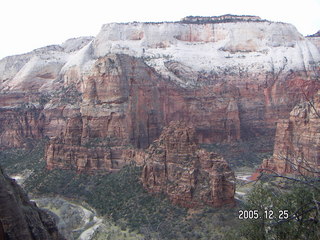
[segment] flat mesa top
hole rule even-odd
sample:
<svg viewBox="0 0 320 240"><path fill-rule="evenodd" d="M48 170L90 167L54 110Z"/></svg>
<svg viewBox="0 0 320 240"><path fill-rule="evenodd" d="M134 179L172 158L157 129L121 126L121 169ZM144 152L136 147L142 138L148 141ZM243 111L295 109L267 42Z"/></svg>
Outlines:
<svg viewBox="0 0 320 240"><path fill-rule="evenodd" d="M183 18L178 21L172 21L152 22L137 22L139 21L116 23L119 24L139 23L150 24L171 23L179 23L198 24L217 23L238 22L270 22L266 19L262 19L258 16L250 15L242 15L224 14L226 15L216 16L187 16Z"/></svg>
<svg viewBox="0 0 320 240"><path fill-rule="evenodd" d="M188 16L181 19L181 22L188 23L208 23L227 22L246 21L267 21L262 19L258 16L248 15L239 15L225 14L227 15L215 16Z"/></svg>

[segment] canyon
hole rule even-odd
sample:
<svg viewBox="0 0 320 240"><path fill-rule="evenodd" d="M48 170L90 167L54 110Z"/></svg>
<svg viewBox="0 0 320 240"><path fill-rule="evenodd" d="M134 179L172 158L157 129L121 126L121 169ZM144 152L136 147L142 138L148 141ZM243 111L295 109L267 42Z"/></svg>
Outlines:
<svg viewBox="0 0 320 240"><path fill-rule="evenodd" d="M227 143L262 136L276 142L275 151L291 143L292 139L281 140L281 128L285 129L289 123L281 120L291 118L296 105L315 97L320 87L320 53L317 34L304 38L292 24L263 20L258 17L225 15L217 18L188 17L176 22L146 23L111 23L103 25L97 36L70 39L60 45L47 46L22 55L10 56L0 60L0 149L21 147L28 148L30 141L47 140L45 155L47 169L73 169L81 173L116 172L135 159L143 168L142 182L150 192L165 192L173 202L184 205L188 201L192 207L203 203L215 206L233 203L234 188L222 179L233 178L228 166L218 155L197 150L196 144ZM198 189L197 184L185 185L186 179L196 179L192 174L181 180L175 174L164 177L162 169L171 166L179 167L179 158L183 163L186 157L193 160L189 163L201 165L196 168L200 175L217 176L217 180L212 180L204 191ZM166 147L158 142L174 141L165 132L172 128L174 134L190 135L186 127L175 125L177 121L188 123L194 128L191 141L181 138L182 142L179 148ZM169 157L170 165L166 165L167 157L157 153L156 145L170 154L187 154L174 160ZM168 182L171 177L183 187L174 189ZM319 142L314 142L314 153L319 147ZM145 155L150 156L150 161L144 160ZM214 199L219 194L224 200ZM192 187L197 193L194 199ZM185 192L178 192L185 187ZM160 167L156 172L154 166Z"/></svg>

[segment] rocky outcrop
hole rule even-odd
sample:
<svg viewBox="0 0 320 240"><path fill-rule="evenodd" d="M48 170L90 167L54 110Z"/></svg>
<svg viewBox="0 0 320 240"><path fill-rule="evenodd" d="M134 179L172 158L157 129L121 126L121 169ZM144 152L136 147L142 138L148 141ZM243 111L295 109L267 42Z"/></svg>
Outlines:
<svg viewBox="0 0 320 240"><path fill-rule="evenodd" d="M234 206L235 179L234 174L224 159L216 153L210 153L202 149L199 149L195 141L194 129L181 122L171 122L163 131L159 138L150 146L142 156L145 162L141 179L145 188L151 192L166 194L173 203L186 207L195 207L205 205L217 207L228 205ZM141 159L141 153L137 156Z"/></svg>
<svg viewBox="0 0 320 240"><path fill-rule="evenodd" d="M292 173L295 174L319 175L320 171L320 141L319 143L320 135L320 91L309 101L300 104L294 107L290 114L289 119L282 120L278 121L273 158L264 160L261 169L270 169L282 174Z"/></svg>
<svg viewBox="0 0 320 240"><path fill-rule="evenodd" d="M315 46L317 46L318 49L320 49L320 29L317 33L307 36L307 39L312 42Z"/></svg>
<svg viewBox="0 0 320 240"><path fill-rule="evenodd" d="M0 118L0 144L4 147L15 147L24 146L29 139L50 138L46 153L49 170L56 167L75 168L81 171L100 170L115 170L126 164L122 156L131 147L144 149L160 136L162 129L172 121L180 120L191 123L195 128L195 138L201 143L226 142L262 135L274 139L276 121L288 117L292 108L304 98L303 92L311 98L320 86L318 79L319 73L320 54L316 46L306 39L290 24L263 21L251 16L230 16L226 15L196 24L181 22L149 23L112 23L104 25L96 38L83 38L67 40L64 44L45 47L23 55L8 57L0 61L0 110L4 113ZM22 108L26 102L30 109Z"/></svg>
<svg viewBox="0 0 320 240"><path fill-rule="evenodd" d="M59 233L52 217L45 212L36 207L35 203L31 202L30 201L27 196L16 182L5 174L0 167L0 239L21 240L62 240L64 239Z"/></svg>
<svg viewBox="0 0 320 240"><path fill-rule="evenodd" d="M95 131L94 126L98 126L91 124L88 127L88 119L79 115L69 119L68 118L64 132L59 136L52 139L46 148L45 157L48 169L58 168L67 169L75 169L80 172L93 172L97 170L107 170L111 171L118 170L126 164L121 157L122 155L122 144L106 132L105 135L95 135L94 137L90 137L91 131L96 134L108 130L108 126L102 125L103 121L107 121L109 118L96 118L92 120L101 127Z"/></svg>
<svg viewBox="0 0 320 240"><path fill-rule="evenodd" d="M241 15L243 16L227 14L226 15L218 16L211 16L207 17L197 16L188 16L181 19L181 22L188 23L195 23L199 24L204 23L213 23L226 22L230 22L235 21L233 22L248 21L263 21L259 16L245 15Z"/></svg>

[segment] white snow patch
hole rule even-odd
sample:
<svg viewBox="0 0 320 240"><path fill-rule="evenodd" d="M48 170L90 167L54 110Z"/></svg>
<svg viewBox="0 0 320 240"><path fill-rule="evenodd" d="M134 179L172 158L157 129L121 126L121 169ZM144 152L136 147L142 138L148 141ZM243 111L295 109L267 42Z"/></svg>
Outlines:
<svg viewBox="0 0 320 240"><path fill-rule="evenodd" d="M67 71L70 67L76 66L83 69L86 64L87 66L89 61L94 60L92 56L92 41L85 46L77 52L73 53L69 56L68 60L61 70L61 73L63 73Z"/></svg>
<svg viewBox="0 0 320 240"><path fill-rule="evenodd" d="M40 87L44 85L51 84L53 80L55 80L59 73L61 68L65 63L67 58L67 54L63 52L49 52L46 54L36 54L32 56L28 62L24 64L24 65L14 77L6 82L2 85L11 89L20 89L27 88L32 85Z"/></svg>
<svg viewBox="0 0 320 240"><path fill-rule="evenodd" d="M249 22L194 24L188 24L176 22L172 23L119 23L105 24L96 38L84 37L69 39L61 45L48 46L23 55L6 58L0 61L0 89L14 90L35 88L41 90L50 90L62 75L65 79L65 83L81 80L83 76L89 74L97 58L110 54L125 54L141 58L161 75L169 78L181 85L186 86L192 85L193 81L184 81L180 79L166 67L165 62L170 61L177 62L196 71L203 71L215 74L221 74L225 72L237 74L241 71L249 73L263 73L272 71L276 73L294 70L306 70L313 69L315 64L320 63L320 53L318 48L298 32L295 27L290 24L270 22ZM48 78L40 76L53 76Z"/></svg>
<svg viewBox="0 0 320 240"><path fill-rule="evenodd" d="M94 53L97 57L105 55L109 53L121 53L148 59L147 63L162 74L167 74L164 64L168 59L179 62L196 70L214 71L218 72L228 68L239 68L239 66L247 68L251 73L262 70L269 71L273 70L278 71L285 67L286 70L293 69L303 69L309 66L311 61L320 61L320 54L316 47L307 40L297 31L295 27L289 24L265 22L239 22L237 23L203 24L189 24L173 23L151 24L140 23L118 24L115 23L104 25L94 42ZM199 40L191 42L186 40L180 40L189 36L195 38L199 38ZM140 31L141 39L134 38Z"/></svg>
<svg viewBox="0 0 320 240"><path fill-rule="evenodd" d="M94 37L87 36L89 37L83 37L73 38L66 40L63 44L62 42L61 46L64 50L66 52L71 53L69 52L74 52L80 50L82 48L94 39Z"/></svg>

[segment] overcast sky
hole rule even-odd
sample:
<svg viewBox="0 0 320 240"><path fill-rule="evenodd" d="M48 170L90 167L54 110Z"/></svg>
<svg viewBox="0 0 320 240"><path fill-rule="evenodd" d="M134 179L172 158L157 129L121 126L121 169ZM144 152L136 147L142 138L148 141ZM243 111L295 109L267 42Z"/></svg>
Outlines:
<svg viewBox="0 0 320 240"><path fill-rule="evenodd" d="M262 1L254 0L195 0L191 1L185 0L160 0L156 1L146 0L91 0L87 1L81 0L3 0L0 4L0 27L1 31L0 42L0 58L10 55L22 53L30 51L36 48L52 44L59 44L69 38L81 36L95 36L99 31L102 24L112 22L149 21L176 21L185 16L193 15L204 16L213 16L227 14L236 14L257 15L262 18L274 21L279 21L291 23L297 27L298 31L305 35L312 34L320 30L320 0L266 0Z"/></svg>

